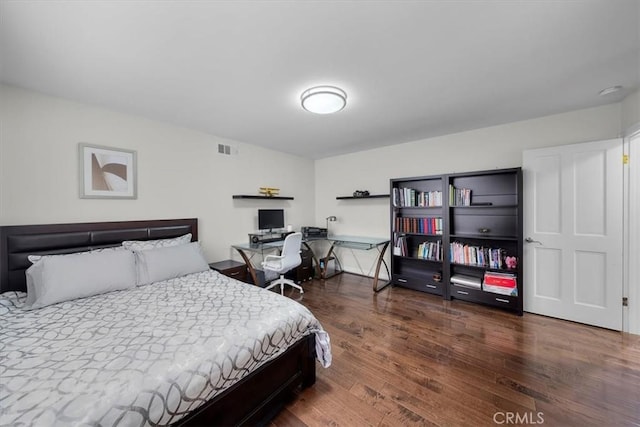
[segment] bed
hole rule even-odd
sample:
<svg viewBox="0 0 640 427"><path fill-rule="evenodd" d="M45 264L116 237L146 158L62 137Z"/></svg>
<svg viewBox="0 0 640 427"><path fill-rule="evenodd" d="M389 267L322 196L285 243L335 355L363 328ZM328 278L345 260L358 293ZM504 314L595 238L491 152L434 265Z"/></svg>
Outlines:
<svg viewBox="0 0 640 427"><path fill-rule="evenodd" d="M73 254L54 258L77 258L88 253L90 257L109 257L112 249L119 254L122 241L148 242L181 239L190 234L190 241L197 241L197 219L164 220L17 226L0 226L0 400L0 425L251 425L263 423L274 416L295 391L315 383L316 357L323 366L329 366L331 357L328 337L313 315L300 304L274 293L229 278L209 269L143 285L56 303L32 310L25 309L27 283L24 272L33 264L27 257ZM135 255L148 254L154 251L138 251Z"/></svg>

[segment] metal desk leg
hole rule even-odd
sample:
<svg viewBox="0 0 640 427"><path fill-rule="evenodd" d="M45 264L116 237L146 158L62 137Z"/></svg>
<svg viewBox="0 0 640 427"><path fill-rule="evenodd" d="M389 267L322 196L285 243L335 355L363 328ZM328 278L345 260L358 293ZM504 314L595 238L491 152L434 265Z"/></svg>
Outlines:
<svg viewBox="0 0 640 427"><path fill-rule="evenodd" d="M388 246L389 246L390 242L388 240L382 247L380 251L379 256L377 262L375 274L373 284L373 292L379 292L391 283L391 276L387 265L384 259L384 255ZM380 288L377 287L378 283L378 280L381 264L384 264L389 278L389 281Z"/></svg>
<svg viewBox="0 0 640 427"><path fill-rule="evenodd" d="M255 269L250 260L242 249L235 248L243 259L248 268L250 274L254 285L259 286L257 275L255 271Z"/></svg>

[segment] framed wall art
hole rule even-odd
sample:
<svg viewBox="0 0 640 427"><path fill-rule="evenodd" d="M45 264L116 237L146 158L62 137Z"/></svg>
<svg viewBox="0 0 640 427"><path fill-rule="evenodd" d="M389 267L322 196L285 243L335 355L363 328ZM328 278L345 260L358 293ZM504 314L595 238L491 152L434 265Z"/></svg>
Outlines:
<svg viewBox="0 0 640 427"><path fill-rule="evenodd" d="M80 198L100 198L137 199L137 176L136 165L137 155L135 151L83 143L79 143Z"/></svg>

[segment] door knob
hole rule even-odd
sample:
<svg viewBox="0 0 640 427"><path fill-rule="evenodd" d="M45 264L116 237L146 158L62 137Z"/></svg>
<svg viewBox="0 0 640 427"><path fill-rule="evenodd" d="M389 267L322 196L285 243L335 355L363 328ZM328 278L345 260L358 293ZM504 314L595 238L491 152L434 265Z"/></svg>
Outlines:
<svg viewBox="0 0 640 427"><path fill-rule="evenodd" d="M541 245L543 244L539 241L535 240L530 237L526 237L528 238L525 238L525 242L528 243L536 243Z"/></svg>

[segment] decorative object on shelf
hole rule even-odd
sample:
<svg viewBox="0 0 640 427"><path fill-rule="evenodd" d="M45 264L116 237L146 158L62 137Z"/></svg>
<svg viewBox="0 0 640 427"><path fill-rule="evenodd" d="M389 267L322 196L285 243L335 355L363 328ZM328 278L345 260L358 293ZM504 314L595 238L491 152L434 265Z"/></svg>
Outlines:
<svg viewBox="0 0 640 427"><path fill-rule="evenodd" d="M79 153L80 183L80 198L98 198L137 199L136 176L136 165L137 155L136 151L81 143L78 145Z"/></svg>
<svg viewBox="0 0 640 427"><path fill-rule="evenodd" d="M505 262L507 269L516 269L517 267L517 258L514 256L508 256L505 258Z"/></svg>
<svg viewBox="0 0 640 427"><path fill-rule="evenodd" d="M329 222L333 222L337 221L337 217L335 216L328 216L326 219L326 229L328 234L329 225Z"/></svg>
<svg viewBox="0 0 640 427"><path fill-rule="evenodd" d="M368 198L366 199L379 198L388 198L390 194L369 194L369 195L362 197L364 196L353 196L355 195L347 196L338 196L337 195L336 200L359 199Z"/></svg>
<svg viewBox="0 0 640 427"><path fill-rule="evenodd" d="M262 195L269 197L278 196L279 194L280 189L279 188L269 187L260 187L258 192Z"/></svg>
<svg viewBox="0 0 640 427"><path fill-rule="evenodd" d="M482 282L480 278L473 276L466 275L462 274L455 274L450 277L450 282L455 285L473 288L477 289L481 289L482 285Z"/></svg>
<svg viewBox="0 0 640 427"><path fill-rule="evenodd" d="M357 190L353 192L353 197L357 198L362 197L369 197L370 195L370 194L368 190Z"/></svg>
<svg viewBox="0 0 640 427"><path fill-rule="evenodd" d="M272 200L294 200L294 197L281 196L277 196L255 195L233 195L232 198L235 199L251 199Z"/></svg>
<svg viewBox="0 0 640 427"><path fill-rule="evenodd" d="M339 88L332 86L316 86L304 91L301 95L301 104L304 109L310 112L318 114L329 114L337 112L343 109L346 105L346 92Z"/></svg>

